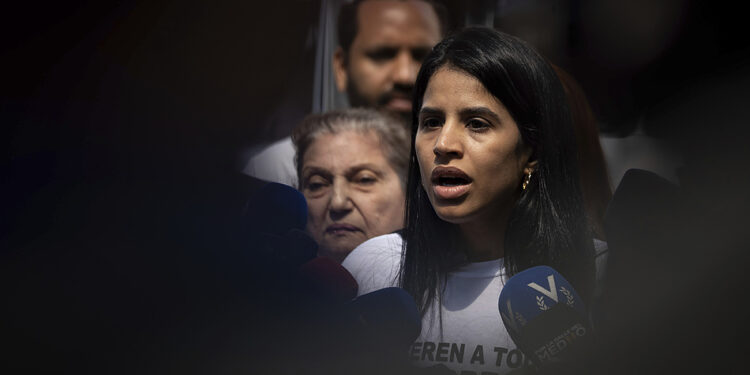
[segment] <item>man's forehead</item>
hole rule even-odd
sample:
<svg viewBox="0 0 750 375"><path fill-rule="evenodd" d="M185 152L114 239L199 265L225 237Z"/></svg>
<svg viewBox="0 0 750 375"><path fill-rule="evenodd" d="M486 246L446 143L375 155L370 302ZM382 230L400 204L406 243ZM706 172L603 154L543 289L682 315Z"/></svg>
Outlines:
<svg viewBox="0 0 750 375"><path fill-rule="evenodd" d="M440 40L440 26L438 17L432 5L423 1L402 1L372 0L363 2L358 9L358 30L354 41L367 45L375 44L382 45L387 45L395 47L401 45L422 46L426 45L430 47Z"/></svg>

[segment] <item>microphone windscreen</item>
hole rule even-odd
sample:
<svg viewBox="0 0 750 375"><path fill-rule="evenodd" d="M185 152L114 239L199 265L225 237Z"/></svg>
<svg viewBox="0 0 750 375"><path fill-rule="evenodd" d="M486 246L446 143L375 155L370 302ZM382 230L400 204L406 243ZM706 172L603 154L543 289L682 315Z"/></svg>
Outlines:
<svg viewBox="0 0 750 375"><path fill-rule="evenodd" d="M316 299L322 303L332 305L340 305L350 301L356 297L358 289L358 284L351 274L342 266L329 258L323 257L317 257L301 265L298 271L298 281L301 287L310 294L308 297Z"/></svg>
<svg viewBox="0 0 750 375"><path fill-rule="evenodd" d="M580 356L582 351L588 344L582 342L590 340L592 334L587 317L587 311L583 302L573 286L555 270L547 266L536 266L520 272L509 279L503 288L498 301L498 305L502 320L511 337L521 350L537 364L548 363Z"/></svg>
<svg viewBox="0 0 750 375"><path fill-rule="evenodd" d="M421 317L413 299L403 288L389 287L361 295L337 309L327 311L326 318L329 323L319 336L321 341L318 345L325 353L322 357L330 357L333 364L333 371L323 370L318 373L356 374L369 375L392 374L415 374L414 369L408 355L408 349L421 332Z"/></svg>
<svg viewBox="0 0 750 375"><path fill-rule="evenodd" d="M292 264L301 265L314 259L317 257L318 245L312 237L304 231L296 228L289 230L284 237L285 242L285 246L288 251L284 257Z"/></svg>
<svg viewBox="0 0 750 375"><path fill-rule="evenodd" d="M282 184L270 182L259 189L248 199L246 213L248 224L250 231L283 235L292 229L304 230L307 222L307 204L304 195L292 187Z"/></svg>
<svg viewBox="0 0 750 375"><path fill-rule="evenodd" d="M348 304L347 309L350 319L354 319L360 328L361 333L372 342L377 343L379 348L405 349L414 342L421 332L421 318L414 300L404 289L396 287L388 287L359 296Z"/></svg>

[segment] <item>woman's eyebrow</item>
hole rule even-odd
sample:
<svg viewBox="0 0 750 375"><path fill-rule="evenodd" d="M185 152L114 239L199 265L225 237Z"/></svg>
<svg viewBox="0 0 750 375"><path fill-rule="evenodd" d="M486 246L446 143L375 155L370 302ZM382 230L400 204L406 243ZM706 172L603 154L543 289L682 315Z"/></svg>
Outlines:
<svg viewBox="0 0 750 375"><path fill-rule="evenodd" d="M320 175L325 178L331 178L332 174L327 170L323 168L312 166L305 166L304 168L303 166L302 174L304 178L306 178L312 175Z"/></svg>
<svg viewBox="0 0 750 375"><path fill-rule="evenodd" d="M441 110L436 108L428 107L422 107L419 112L419 116L434 115L443 115L444 111Z"/></svg>
<svg viewBox="0 0 750 375"><path fill-rule="evenodd" d="M459 113L462 118L479 117L483 117L488 118L498 123L501 123L500 117L493 111L488 108L484 107L471 107L469 108L462 109Z"/></svg>
<svg viewBox="0 0 750 375"><path fill-rule="evenodd" d="M380 167L374 164L370 163L363 163L347 168L344 174L348 178L352 177L358 173L363 170L368 170L372 172L378 176L382 176L383 173Z"/></svg>

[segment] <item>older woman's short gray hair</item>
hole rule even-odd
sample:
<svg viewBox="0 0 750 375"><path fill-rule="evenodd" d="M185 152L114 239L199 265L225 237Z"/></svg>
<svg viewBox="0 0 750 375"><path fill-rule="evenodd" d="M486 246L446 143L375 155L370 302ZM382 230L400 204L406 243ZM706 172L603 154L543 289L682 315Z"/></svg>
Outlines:
<svg viewBox="0 0 750 375"><path fill-rule="evenodd" d="M307 150L310 146L319 136L327 134L335 134L346 131L354 131L365 133L372 131L378 136L383 153L399 177L404 187L408 168L410 145L409 132L400 120L381 113L373 109L357 108L330 111L325 113L308 115L294 130L291 137L296 149L295 161L300 187L302 189L302 161Z"/></svg>

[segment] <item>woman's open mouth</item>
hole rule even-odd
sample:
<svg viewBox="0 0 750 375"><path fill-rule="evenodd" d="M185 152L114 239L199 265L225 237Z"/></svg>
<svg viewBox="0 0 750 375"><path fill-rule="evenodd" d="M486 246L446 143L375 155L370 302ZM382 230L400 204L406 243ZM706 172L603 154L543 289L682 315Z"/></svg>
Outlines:
<svg viewBox="0 0 750 375"><path fill-rule="evenodd" d="M458 168L452 167L438 167L433 170L431 179L433 190L437 197L446 200L459 198L466 194L469 190L472 180L468 175Z"/></svg>

